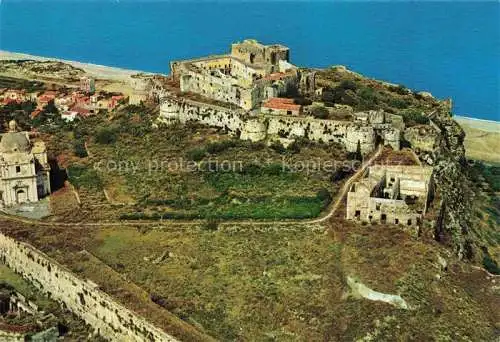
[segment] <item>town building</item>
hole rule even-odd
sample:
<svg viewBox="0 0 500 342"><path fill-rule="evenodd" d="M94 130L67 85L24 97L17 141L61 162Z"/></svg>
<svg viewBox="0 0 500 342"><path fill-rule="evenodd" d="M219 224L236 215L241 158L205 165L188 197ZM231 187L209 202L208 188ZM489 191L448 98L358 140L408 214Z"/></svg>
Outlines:
<svg viewBox="0 0 500 342"><path fill-rule="evenodd" d="M391 166L374 165L368 168L364 178L352 184L347 195L347 208L346 215L347 219L367 223L371 222L397 224L412 226L420 224L431 200L433 192L432 175L432 167L395 165Z"/></svg>
<svg viewBox="0 0 500 342"><path fill-rule="evenodd" d="M95 81L93 78L85 76L80 79L80 90L88 94L93 94L95 91Z"/></svg>
<svg viewBox="0 0 500 342"><path fill-rule="evenodd" d="M294 99L288 98L277 98L273 97L264 102L261 107L261 111L263 114L280 115L290 115L297 116L301 114L301 105L295 104Z"/></svg>
<svg viewBox="0 0 500 342"><path fill-rule="evenodd" d="M26 92L25 90L13 89L8 89L2 94L3 96L4 101L9 101L22 102L26 100Z"/></svg>
<svg viewBox="0 0 500 342"><path fill-rule="evenodd" d="M44 94L40 95L37 99L37 109L44 109L49 103L54 101L56 97L56 94L52 92L45 92Z"/></svg>
<svg viewBox="0 0 500 342"><path fill-rule="evenodd" d="M9 131L1 136L0 145L0 206L12 206L18 204L32 202L36 202L42 197L50 193L50 167L48 163L46 147L44 143L39 141L32 143L27 132L18 132L16 121L9 122Z"/></svg>

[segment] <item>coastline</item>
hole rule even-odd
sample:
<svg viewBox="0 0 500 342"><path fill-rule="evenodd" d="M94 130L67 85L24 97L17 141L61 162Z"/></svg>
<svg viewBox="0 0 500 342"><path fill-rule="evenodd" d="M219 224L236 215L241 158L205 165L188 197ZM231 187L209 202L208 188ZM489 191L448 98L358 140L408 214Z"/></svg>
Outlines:
<svg viewBox="0 0 500 342"><path fill-rule="evenodd" d="M0 50L0 60L18 60L27 59L39 61L56 61L68 64L74 66L74 67L83 69L88 75L98 79L102 79L120 81L129 81L132 75L141 74L154 74L138 70L133 70L116 67L102 65L68 60L57 58L32 55L24 53L13 52L2 50Z"/></svg>
<svg viewBox="0 0 500 342"><path fill-rule="evenodd" d="M77 68L81 68L89 75L97 79L111 80L130 83L132 75L142 74L151 75L160 73L154 73L137 70L125 69L123 68L69 60L53 57L38 56L25 53L0 50L0 60L15 60L28 59L40 61L57 61L71 65ZM500 132L500 121L496 121L469 117L455 115L454 119L461 125L482 131L496 133Z"/></svg>
<svg viewBox="0 0 500 342"><path fill-rule="evenodd" d="M461 125L467 126L471 128L483 131L495 133L500 133L500 121L487 120L483 119L474 118L455 115L453 118Z"/></svg>

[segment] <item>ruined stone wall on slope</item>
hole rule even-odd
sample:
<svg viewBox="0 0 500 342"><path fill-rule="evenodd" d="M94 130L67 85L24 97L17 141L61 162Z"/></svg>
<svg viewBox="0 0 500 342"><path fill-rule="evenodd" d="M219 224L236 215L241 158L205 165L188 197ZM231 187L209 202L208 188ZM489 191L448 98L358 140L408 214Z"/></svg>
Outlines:
<svg viewBox="0 0 500 342"><path fill-rule="evenodd" d="M160 108L159 122L169 124L175 121L179 121L185 123L190 121L197 122L210 126L224 128L232 132L242 131L244 124L244 118L249 115L245 111L238 109L232 109L198 102L186 99L171 97L163 98Z"/></svg>
<svg viewBox="0 0 500 342"><path fill-rule="evenodd" d="M128 309L119 304L106 294L98 289L97 285L87 280L80 279L62 266L51 260L47 256L30 245L17 241L0 233L0 258L6 265L29 281L43 292L55 300L63 304L75 314L96 330L104 338L114 341L146 341L150 342L177 341L174 337L162 331Z"/></svg>
<svg viewBox="0 0 500 342"><path fill-rule="evenodd" d="M399 149L399 131L392 128L376 129L370 125L363 125L349 121L315 119L311 117L302 117L278 115L258 115L239 109L231 109L220 106L203 103L180 97L170 96L163 99L160 108L159 122L169 124L177 121L184 123L191 121L198 122L209 126L223 128L233 133L243 133L242 138L257 141L257 137L264 139L268 136L276 135L282 138L292 139L302 137L314 141L329 143L335 142L343 144L349 152L356 152L359 146L362 153L367 154L375 149L377 134L381 134L385 143L390 144L394 149ZM262 132L265 126L266 131ZM257 121L262 122L257 125Z"/></svg>

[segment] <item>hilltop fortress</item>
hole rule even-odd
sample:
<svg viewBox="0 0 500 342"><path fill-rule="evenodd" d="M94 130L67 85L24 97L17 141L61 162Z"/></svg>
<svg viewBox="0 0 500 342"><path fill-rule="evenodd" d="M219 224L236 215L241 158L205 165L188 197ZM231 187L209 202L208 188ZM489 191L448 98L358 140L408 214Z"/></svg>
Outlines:
<svg viewBox="0 0 500 342"><path fill-rule="evenodd" d="M282 45L264 45L254 40L231 44L230 54L171 62L171 75L167 77L155 76L149 80L149 96L160 103L159 123L166 124L181 122L196 121L210 126L219 127L245 140L274 142L279 141L286 146L298 137L326 143L334 142L343 144L349 152L359 151L364 154L372 152L379 141L399 151L401 131L405 128L401 117L381 111L354 112L341 106L335 107L327 107L318 102L300 103L293 98L313 98L320 89L315 88L315 70L299 68L290 63L290 49ZM329 114L327 119L315 118L314 113L320 107Z"/></svg>

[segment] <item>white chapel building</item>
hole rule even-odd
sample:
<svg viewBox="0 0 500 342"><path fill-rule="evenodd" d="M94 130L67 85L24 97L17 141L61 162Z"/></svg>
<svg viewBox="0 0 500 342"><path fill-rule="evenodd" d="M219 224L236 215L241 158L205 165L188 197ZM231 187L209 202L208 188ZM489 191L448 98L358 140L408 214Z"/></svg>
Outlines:
<svg viewBox="0 0 500 342"><path fill-rule="evenodd" d="M1 136L0 143L0 207L6 207L24 203L36 202L42 197L50 193L50 167L48 163L45 143L39 141L32 143L27 132L17 132L17 125L15 121L9 122L9 131Z"/></svg>

